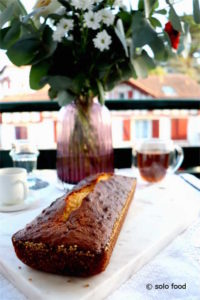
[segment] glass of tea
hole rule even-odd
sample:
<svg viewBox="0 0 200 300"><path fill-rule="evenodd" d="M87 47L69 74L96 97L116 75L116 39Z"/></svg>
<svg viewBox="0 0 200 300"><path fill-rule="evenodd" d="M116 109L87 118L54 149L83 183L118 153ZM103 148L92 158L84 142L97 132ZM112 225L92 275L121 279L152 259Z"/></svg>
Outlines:
<svg viewBox="0 0 200 300"><path fill-rule="evenodd" d="M168 172L173 173L179 168L182 163L184 156L182 148L178 145L174 144L172 140L164 140L154 138L156 139L149 139L143 140L138 142L133 149L133 155L135 159L136 165L142 178L146 181L151 183L155 183L161 181L165 177Z"/></svg>

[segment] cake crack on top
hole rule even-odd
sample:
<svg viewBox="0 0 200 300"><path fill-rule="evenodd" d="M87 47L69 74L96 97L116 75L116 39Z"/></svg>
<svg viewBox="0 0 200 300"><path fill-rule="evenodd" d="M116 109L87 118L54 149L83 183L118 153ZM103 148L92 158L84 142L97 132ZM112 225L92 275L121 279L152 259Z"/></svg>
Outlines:
<svg viewBox="0 0 200 300"><path fill-rule="evenodd" d="M83 200L88 200L87 195L93 191L97 183L101 181L108 180L111 176L111 174L102 174L89 184L84 187L80 190L76 192L72 192L71 194L66 197L66 206L65 211L63 215L63 220L66 221L71 213L73 211L77 209L81 206Z"/></svg>

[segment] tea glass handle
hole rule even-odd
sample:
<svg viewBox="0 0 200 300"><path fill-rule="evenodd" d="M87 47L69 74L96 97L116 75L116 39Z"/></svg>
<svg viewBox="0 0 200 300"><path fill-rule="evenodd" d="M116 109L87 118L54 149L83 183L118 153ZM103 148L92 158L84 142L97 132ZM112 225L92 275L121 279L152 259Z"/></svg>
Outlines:
<svg viewBox="0 0 200 300"><path fill-rule="evenodd" d="M22 184L23 188L23 199L26 199L28 194L28 190L27 185L24 181L20 180L18 180L12 185L15 186L19 184Z"/></svg>
<svg viewBox="0 0 200 300"><path fill-rule="evenodd" d="M176 172L181 165L183 161L184 157L184 155L183 151L181 147L177 145L174 145L174 152L177 152L178 155L177 155L175 163L174 162L170 168L170 173L172 173Z"/></svg>

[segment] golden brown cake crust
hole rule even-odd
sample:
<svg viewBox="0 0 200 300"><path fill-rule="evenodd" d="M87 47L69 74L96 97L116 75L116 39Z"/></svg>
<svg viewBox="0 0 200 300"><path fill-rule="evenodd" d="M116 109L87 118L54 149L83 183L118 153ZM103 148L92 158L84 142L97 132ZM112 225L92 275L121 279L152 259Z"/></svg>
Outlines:
<svg viewBox="0 0 200 300"><path fill-rule="evenodd" d="M83 181L74 188L71 192L55 201L34 220L23 229L13 235L13 243L17 256L26 264L34 268L49 272L82 276L89 276L103 271L107 265L125 216L134 193L136 181L133 178L115 175L110 175L107 181L97 181L99 174ZM95 181L95 186L92 192L87 195L83 200L81 206L77 209L71 212L66 221L63 216L69 196L77 192L81 193L84 187L90 184Z"/></svg>

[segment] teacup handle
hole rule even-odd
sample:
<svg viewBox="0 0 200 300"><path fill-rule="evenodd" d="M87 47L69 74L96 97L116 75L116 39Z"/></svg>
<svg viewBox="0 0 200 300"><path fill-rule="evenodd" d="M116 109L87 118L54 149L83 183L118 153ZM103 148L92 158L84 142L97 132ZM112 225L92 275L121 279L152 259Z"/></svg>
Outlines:
<svg viewBox="0 0 200 300"><path fill-rule="evenodd" d="M12 185L14 186L20 184L22 184L23 188L23 199L26 199L28 195L28 190L27 185L24 181L20 180L18 180Z"/></svg>
<svg viewBox="0 0 200 300"><path fill-rule="evenodd" d="M172 173L176 172L181 165L183 161L184 157L184 154L182 148L178 145L174 145L174 152L176 151L178 153L175 163L173 164L172 165L169 169L169 172Z"/></svg>

